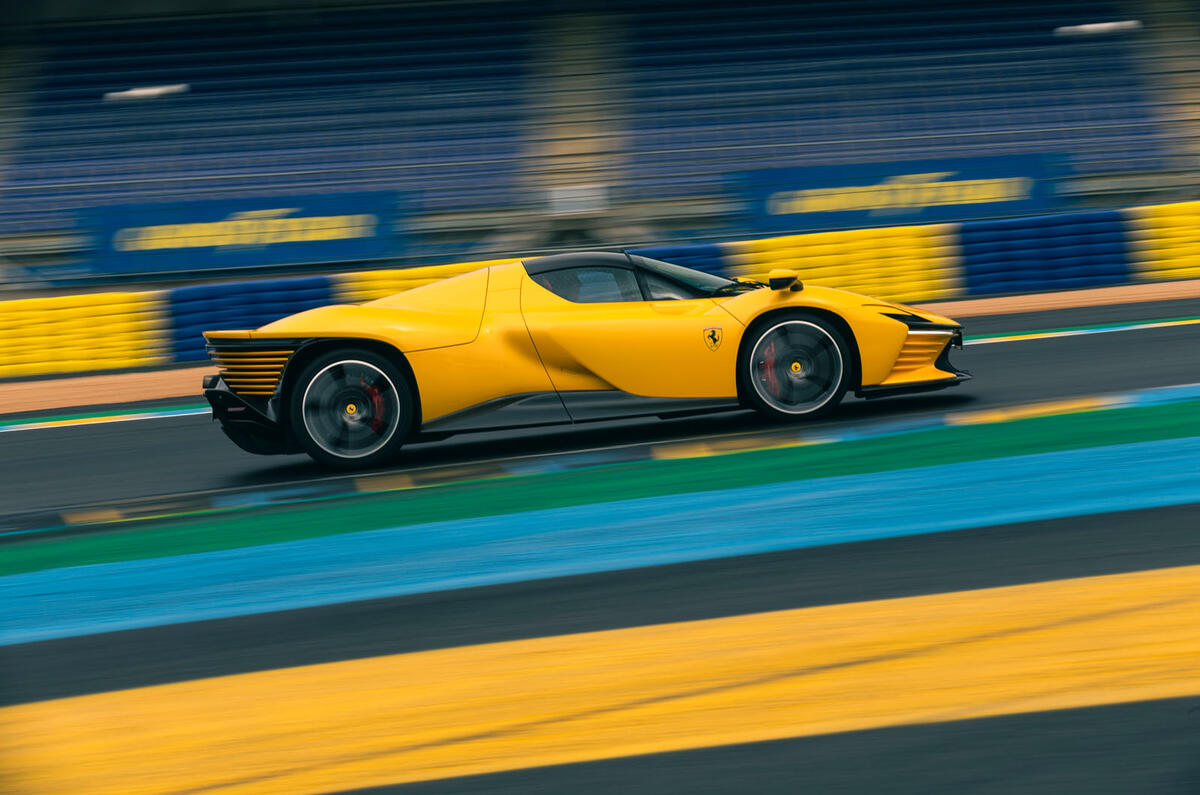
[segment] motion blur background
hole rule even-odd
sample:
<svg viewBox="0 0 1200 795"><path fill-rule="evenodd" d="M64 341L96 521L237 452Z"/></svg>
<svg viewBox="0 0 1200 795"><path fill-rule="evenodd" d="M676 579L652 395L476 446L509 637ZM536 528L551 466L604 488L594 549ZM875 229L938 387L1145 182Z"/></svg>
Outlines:
<svg viewBox="0 0 1200 795"><path fill-rule="evenodd" d="M756 3L745 7L714 3L304 3L255 13L264 3L185 3L30 4L31 27L6 25L3 244L15 282L26 265L35 273L126 274L265 267L428 262L460 255L476 259L562 245L721 241L759 231L787 232L1158 203L1195 197L1197 140L1195 115L1196 17L1177 2L1113 3L1055 1L1046 3ZM171 247L167 238L124 249L110 239L123 225L152 226L167 204L237 202L263 197L308 217L303 199L321 199L330 216L374 214L372 229L345 229L324 254L262 251L230 262ZM947 159L916 170L957 172L941 179L1025 179L1033 182L991 202L971 197L932 213L922 197L897 197L874 212L784 212L764 206L764 190L871 185L915 171L900 160ZM204 219L198 208L174 211L168 224Z"/></svg>
<svg viewBox="0 0 1200 795"><path fill-rule="evenodd" d="M550 3L263 4L257 3L41 3L11 10L0 64L0 288L12 298L73 294L69 300L0 307L0 377L202 359L202 326L253 327L309 306L379 296L449 270L403 274L396 269L486 260L568 248L633 247L703 269L753 275L776 265L798 267L812 280L906 301L1196 276L1197 122L1197 34L1195 9L1182 3L1012 2L981 3ZM79 341L80 321L101 319L112 335L103 352ZM163 287L252 277L259 283L176 291Z"/></svg>
<svg viewBox="0 0 1200 795"><path fill-rule="evenodd" d="M18 792L331 792L426 781L427 791L746 791L1199 792L1200 568L1200 9L1184 0L924 2L339 2L335 0L47 0L7 6L0 35L0 534L0 790ZM794 267L803 280L936 307L968 326L960 362L977 377L950 395L847 404L828 422L782 427L742 415L471 437L409 447L394 469L336 478L296 460L249 457L222 438L198 400L204 329L252 328L312 306L374 298L510 257L618 247L730 276Z"/></svg>
<svg viewBox="0 0 1200 795"><path fill-rule="evenodd" d="M0 377L200 359L202 326L253 327L310 306L382 295L439 272L397 273L396 269L576 248L632 247L707 270L754 274L776 265L799 267L808 279L906 301L1196 276L1197 119L1197 34L1194 8L1166 1L1127 4L1083 2L889 3L562 3L259 4L157 3L32 3L6 25L0 80L4 99L0 154L0 286L14 297L139 288L139 293L3 306L0 331L15 343L0 353ZM79 340L80 321L101 318L115 334L102 353ZM260 283L191 290L142 289L250 276ZM286 274L314 275L309 280L261 281Z"/></svg>

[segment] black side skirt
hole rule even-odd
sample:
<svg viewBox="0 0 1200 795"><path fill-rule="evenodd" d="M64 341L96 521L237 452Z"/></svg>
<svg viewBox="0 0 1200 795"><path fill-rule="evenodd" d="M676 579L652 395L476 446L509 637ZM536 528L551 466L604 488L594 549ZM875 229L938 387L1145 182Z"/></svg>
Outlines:
<svg viewBox="0 0 1200 795"><path fill-rule="evenodd" d="M464 432L588 422L647 416L669 417L742 408L736 398L700 399L680 399L645 397L613 390L556 393L552 392L534 393L499 398L423 423L421 432L432 437Z"/></svg>
<svg viewBox="0 0 1200 795"><path fill-rule="evenodd" d="M971 375L967 373L961 373L952 377L938 380L892 385L886 385L862 387L855 392L857 396L866 399L870 399L934 391L957 385L971 379Z"/></svg>

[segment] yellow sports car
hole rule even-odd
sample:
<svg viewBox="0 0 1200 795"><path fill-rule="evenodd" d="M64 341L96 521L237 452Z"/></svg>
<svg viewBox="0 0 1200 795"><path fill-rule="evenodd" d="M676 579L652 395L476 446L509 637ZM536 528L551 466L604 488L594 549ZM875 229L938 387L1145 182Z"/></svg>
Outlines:
<svg viewBox="0 0 1200 795"><path fill-rule="evenodd" d="M942 388L970 378L948 362L948 348L961 345L961 326L945 317L844 291L801 284L795 271L771 271L768 284L730 279L627 253L572 253L500 264L363 304L329 306L302 312L254 330L206 332L205 338L221 373L204 378L205 395L228 437L254 454L306 452L319 462L342 468L371 466L389 460L406 441L478 430L583 422L637 416L666 416L749 407L779 417L810 417L833 409L849 389L863 397Z"/></svg>

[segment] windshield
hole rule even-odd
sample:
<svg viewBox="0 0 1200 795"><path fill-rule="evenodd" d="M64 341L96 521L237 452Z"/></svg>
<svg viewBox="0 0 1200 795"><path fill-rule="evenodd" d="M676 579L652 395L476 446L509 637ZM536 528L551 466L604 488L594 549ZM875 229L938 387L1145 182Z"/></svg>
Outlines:
<svg viewBox="0 0 1200 795"><path fill-rule="evenodd" d="M753 289L762 286L755 283L739 282L690 268L637 255L629 255L634 264L692 288L704 295L714 295L732 292L740 288Z"/></svg>

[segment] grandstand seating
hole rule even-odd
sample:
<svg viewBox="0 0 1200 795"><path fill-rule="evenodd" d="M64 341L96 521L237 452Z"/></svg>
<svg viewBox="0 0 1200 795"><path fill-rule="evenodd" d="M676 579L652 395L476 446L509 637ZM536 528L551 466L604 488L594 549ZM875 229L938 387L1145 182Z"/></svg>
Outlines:
<svg viewBox="0 0 1200 795"><path fill-rule="evenodd" d="M536 90L529 68L546 15L575 10L494 1L477 5L423 4L52 26L33 31L41 66L28 98L29 117L4 186L0 234L68 228L77 209L108 204L389 189L402 190L418 212L530 207L539 198L524 192ZM1126 18L1114 0L1002 0L992 3L754 0L739 5L705 0L615 0L605 5L623 42L623 56L602 63L625 92L592 116L611 118L628 156L609 193L617 202L719 194L729 189L729 173L760 168L1000 154L1060 154L1079 172L1158 169L1170 150L1138 73L1130 36L1055 37L1055 27ZM104 92L175 83L189 84L189 93L142 102L103 102Z"/></svg>
<svg viewBox="0 0 1200 795"><path fill-rule="evenodd" d="M1058 26L1125 19L1120 10L1103 2L1006 0L983 4L953 4L932 0L902 3L855 0L820 3L754 1L746 4L665 0L650 7L630 1L628 68L631 155L641 194L710 193L720 188L727 172L758 168L1000 154L1051 153L1065 155L1074 169L1116 171L1159 167L1168 149L1131 60L1131 45L1125 37L1065 38L1052 34Z"/></svg>
<svg viewBox="0 0 1200 795"><path fill-rule="evenodd" d="M531 30L529 14L496 3L475 6L416 6L66 26L37 31L43 62L30 103L27 129L8 181L6 213L20 213L22 230L61 226L56 210L116 203L335 191L398 189L426 211L512 205L522 145L521 108ZM188 83L189 93L147 101L104 102L103 94L135 87Z"/></svg>

